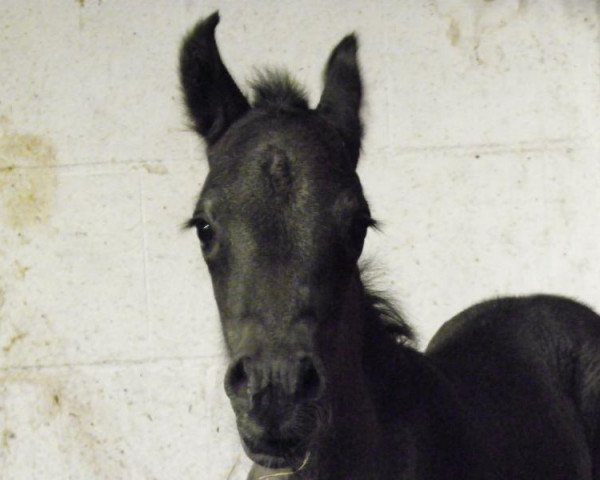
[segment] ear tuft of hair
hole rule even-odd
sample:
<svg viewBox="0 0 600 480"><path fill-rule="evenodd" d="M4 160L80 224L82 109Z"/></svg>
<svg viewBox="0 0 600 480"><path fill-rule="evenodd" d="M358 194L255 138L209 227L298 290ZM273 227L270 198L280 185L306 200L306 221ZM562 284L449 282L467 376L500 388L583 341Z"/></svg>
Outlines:
<svg viewBox="0 0 600 480"><path fill-rule="evenodd" d="M254 99L253 106L257 108L262 108L289 111L300 110L308 110L308 101L305 89L285 70L266 69L257 73L256 77L251 83L254 94Z"/></svg>

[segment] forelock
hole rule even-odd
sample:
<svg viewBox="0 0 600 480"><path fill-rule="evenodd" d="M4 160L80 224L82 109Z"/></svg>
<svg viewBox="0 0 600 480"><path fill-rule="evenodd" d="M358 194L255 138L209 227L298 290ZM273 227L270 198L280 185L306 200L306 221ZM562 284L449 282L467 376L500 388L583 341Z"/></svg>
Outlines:
<svg viewBox="0 0 600 480"><path fill-rule="evenodd" d="M257 73L256 77L251 83L251 87L253 91L253 106L256 108L287 111L308 111L308 98L305 90L287 71L267 69Z"/></svg>

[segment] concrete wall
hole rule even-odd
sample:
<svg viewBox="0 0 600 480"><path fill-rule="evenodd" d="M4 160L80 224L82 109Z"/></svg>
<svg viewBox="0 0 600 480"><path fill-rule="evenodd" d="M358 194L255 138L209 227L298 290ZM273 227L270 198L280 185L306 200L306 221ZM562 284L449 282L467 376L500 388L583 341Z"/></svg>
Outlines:
<svg viewBox="0 0 600 480"><path fill-rule="evenodd" d="M367 253L381 267L380 286L398 298L424 344L446 319L476 301L497 295L543 291L570 295L600 309L600 158L600 80L599 4L592 0L287 1L109 0L38 1L3 0L0 10L0 479L243 479L247 467L222 387L223 349L209 281L194 234L178 229L190 212L206 171L201 142L187 130L176 76L179 40L198 18L219 8L223 18L217 34L224 58L237 80L243 83L257 65L287 65L308 88L315 103L320 92L320 73L330 49L349 31L358 31L366 91L364 114L367 131L360 170L375 216L383 223L383 233L369 233Z"/></svg>

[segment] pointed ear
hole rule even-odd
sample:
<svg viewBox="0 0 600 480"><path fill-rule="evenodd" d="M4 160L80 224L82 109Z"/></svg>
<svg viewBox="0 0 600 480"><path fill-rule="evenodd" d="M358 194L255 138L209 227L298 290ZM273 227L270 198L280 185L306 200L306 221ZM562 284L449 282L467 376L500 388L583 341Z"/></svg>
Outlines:
<svg viewBox="0 0 600 480"><path fill-rule="evenodd" d="M317 110L326 119L340 132L348 148L352 160L356 166L360 150L362 134L362 126L359 114L362 96L362 84L357 59L357 37L353 34L345 37L335 48L331 54L324 73L324 89Z"/></svg>
<svg viewBox="0 0 600 480"><path fill-rule="evenodd" d="M180 53L180 79L188 112L198 133L203 136L210 146L218 140L231 124L249 110L249 104L237 86L221 60L215 39L215 29L219 21L219 16L216 12L207 18L199 22L196 26L185 38Z"/></svg>

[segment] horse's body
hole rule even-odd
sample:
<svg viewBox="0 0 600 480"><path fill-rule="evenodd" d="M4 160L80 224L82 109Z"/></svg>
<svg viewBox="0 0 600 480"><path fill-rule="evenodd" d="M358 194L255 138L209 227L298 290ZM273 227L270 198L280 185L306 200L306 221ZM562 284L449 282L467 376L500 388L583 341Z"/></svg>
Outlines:
<svg viewBox="0 0 600 480"><path fill-rule="evenodd" d="M567 299L549 296L534 296L523 298L507 298L489 301L467 309L446 324L431 341L426 355L450 383L462 411L466 438L478 464L479 475L462 478L600 479L600 317L586 307Z"/></svg>
<svg viewBox="0 0 600 480"><path fill-rule="evenodd" d="M188 110L198 132L206 141L210 170L189 226L196 228L211 275L230 363L224 384L236 415L242 444L255 465L248 479L281 478L312 480L472 480L489 479L600 480L600 318L588 308L570 300L549 296L499 299L473 306L446 323L423 354L410 347L410 330L389 303L366 289L357 265L368 227L374 225L356 173L362 130L359 114L362 90L356 58L356 39L349 35L332 52L325 71L325 87L318 107L310 109L305 95L287 75L269 74L256 81L252 105L243 95L223 65L213 36L219 17L212 14L187 36L181 55L181 78Z"/></svg>

